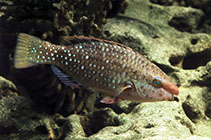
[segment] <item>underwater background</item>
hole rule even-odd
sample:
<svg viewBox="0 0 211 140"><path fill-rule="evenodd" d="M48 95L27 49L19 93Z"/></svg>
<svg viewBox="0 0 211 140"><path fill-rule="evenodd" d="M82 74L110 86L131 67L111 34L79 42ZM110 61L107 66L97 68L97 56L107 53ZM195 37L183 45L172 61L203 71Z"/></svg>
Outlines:
<svg viewBox="0 0 211 140"><path fill-rule="evenodd" d="M64 140L153 140L170 140L174 139L183 140L207 140L211 139L211 21L211 0L96 0L0 0L0 140ZM59 39L62 36L70 36L74 35L95 37L122 43L141 53L158 66L178 85L180 93L177 101L169 102L168 101L149 103L140 103L125 101L111 105L101 104L99 95L89 90L79 89L64 86L56 77L50 69L49 65L40 65L26 69L14 69L13 56L15 50L17 35L22 32L33 35L56 44L62 44Z"/></svg>

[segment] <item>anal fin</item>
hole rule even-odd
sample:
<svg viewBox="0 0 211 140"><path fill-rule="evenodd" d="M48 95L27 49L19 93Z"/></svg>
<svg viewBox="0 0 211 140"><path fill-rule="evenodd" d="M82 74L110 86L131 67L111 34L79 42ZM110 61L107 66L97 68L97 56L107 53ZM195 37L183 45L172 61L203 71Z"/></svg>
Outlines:
<svg viewBox="0 0 211 140"><path fill-rule="evenodd" d="M58 68L53 65L51 65L51 69L56 76L57 76L59 80L67 86L79 88L84 88L84 86L80 83L74 80L71 76L64 73Z"/></svg>

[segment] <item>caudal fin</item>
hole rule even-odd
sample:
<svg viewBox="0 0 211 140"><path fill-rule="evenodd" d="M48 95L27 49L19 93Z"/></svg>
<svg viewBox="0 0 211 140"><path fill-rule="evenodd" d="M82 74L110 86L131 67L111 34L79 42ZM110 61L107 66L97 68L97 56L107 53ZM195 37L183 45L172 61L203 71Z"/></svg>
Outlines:
<svg viewBox="0 0 211 140"><path fill-rule="evenodd" d="M37 59L37 54L39 46L42 44L42 40L38 38L24 33L20 33L18 36L16 48L14 58L14 64L15 68L26 68L30 67L39 63L39 61Z"/></svg>

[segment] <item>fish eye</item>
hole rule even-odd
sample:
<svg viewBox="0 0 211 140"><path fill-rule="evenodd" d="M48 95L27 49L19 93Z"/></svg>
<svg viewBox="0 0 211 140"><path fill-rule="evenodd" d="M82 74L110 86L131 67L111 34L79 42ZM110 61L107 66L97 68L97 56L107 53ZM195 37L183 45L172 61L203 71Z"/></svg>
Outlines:
<svg viewBox="0 0 211 140"><path fill-rule="evenodd" d="M157 88L159 88L163 86L163 79L159 77L154 77L152 81L152 85Z"/></svg>

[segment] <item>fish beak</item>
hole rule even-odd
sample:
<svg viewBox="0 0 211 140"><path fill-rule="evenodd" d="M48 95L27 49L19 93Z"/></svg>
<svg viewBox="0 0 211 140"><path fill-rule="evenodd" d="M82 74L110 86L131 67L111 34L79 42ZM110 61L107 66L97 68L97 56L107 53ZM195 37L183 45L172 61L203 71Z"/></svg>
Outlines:
<svg viewBox="0 0 211 140"><path fill-rule="evenodd" d="M170 94L177 95L179 94L179 89L178 88L174 83L166 81L165 83L164 81L163 89L170 93Z"/></svg>

